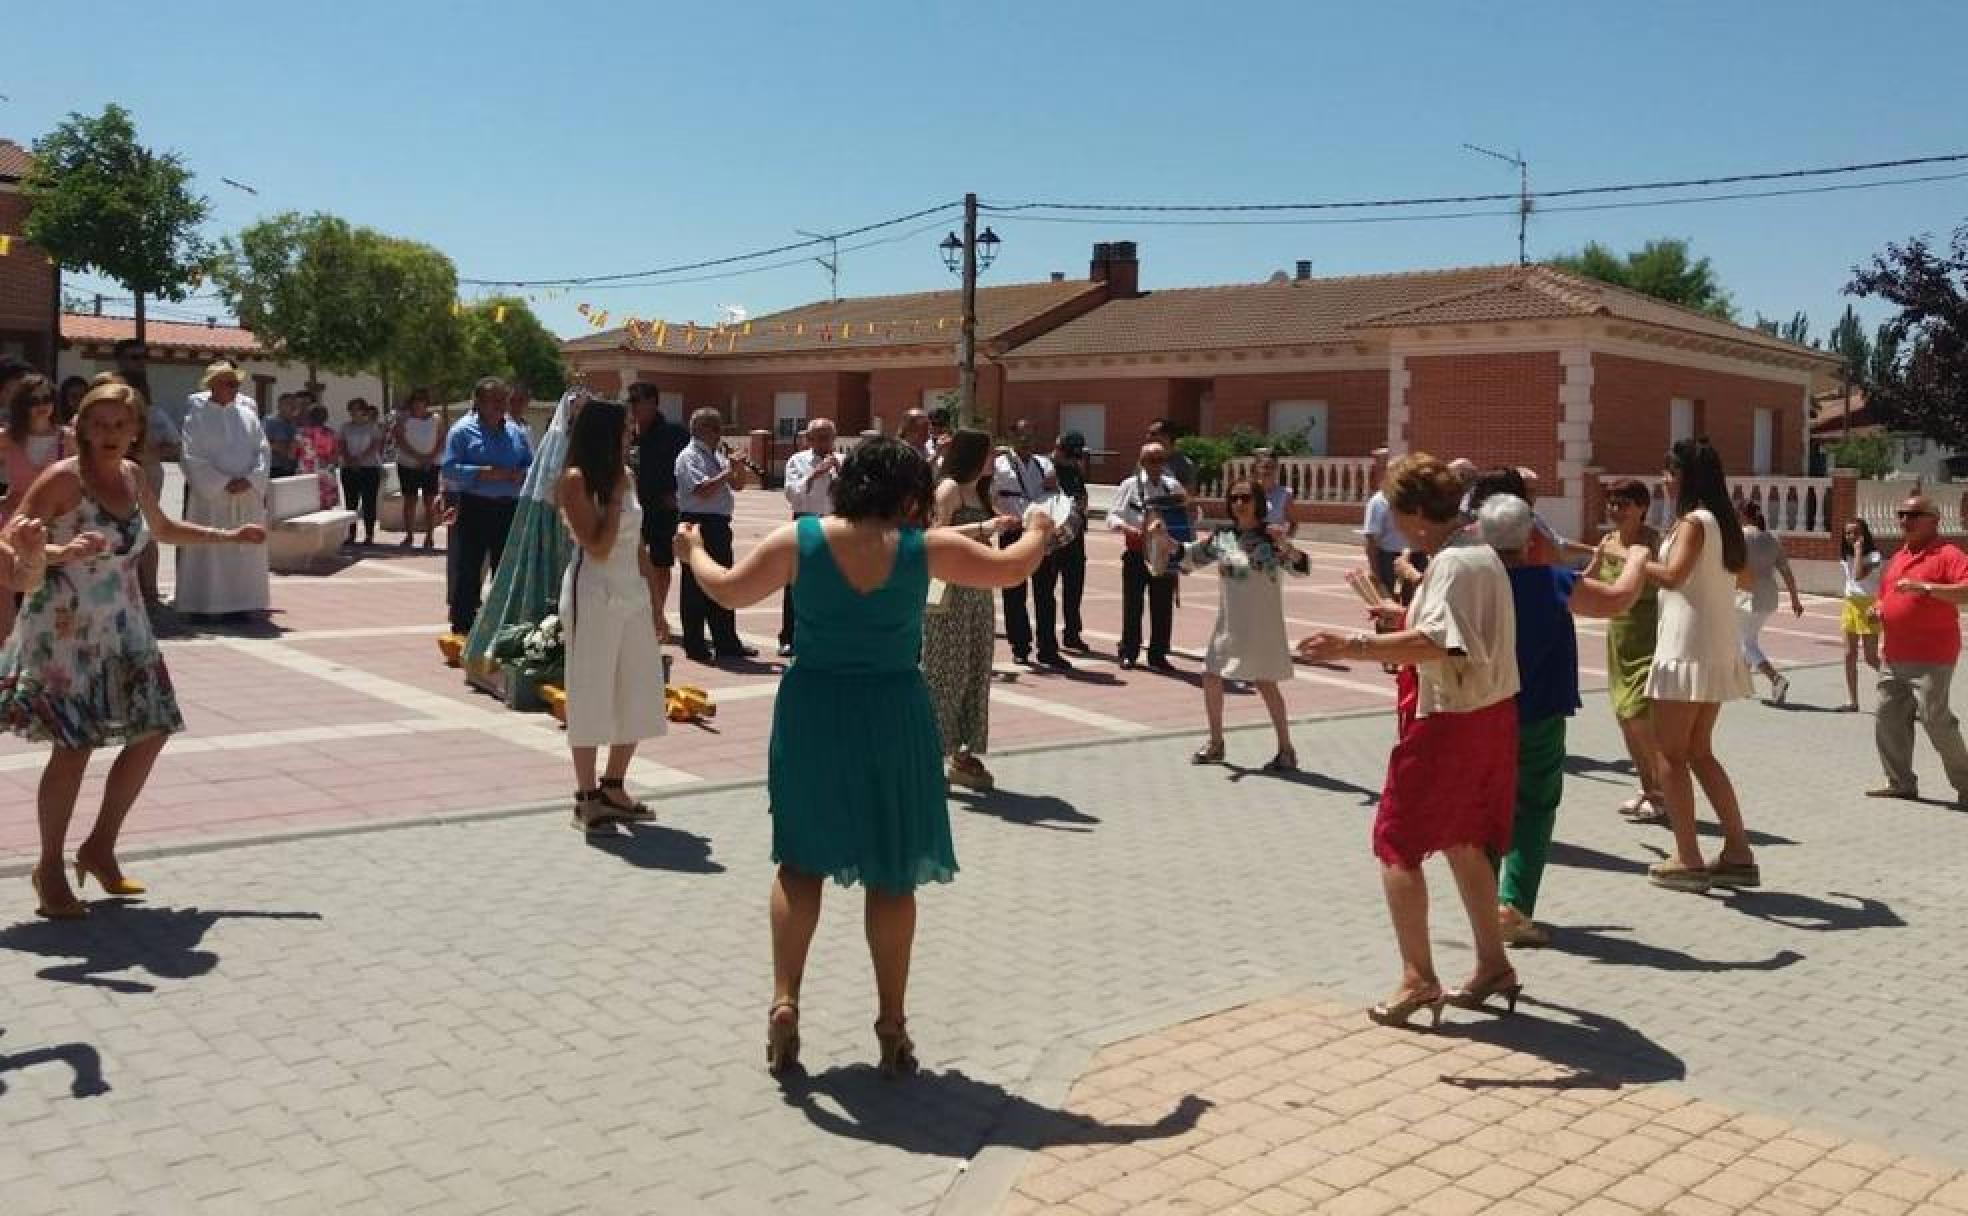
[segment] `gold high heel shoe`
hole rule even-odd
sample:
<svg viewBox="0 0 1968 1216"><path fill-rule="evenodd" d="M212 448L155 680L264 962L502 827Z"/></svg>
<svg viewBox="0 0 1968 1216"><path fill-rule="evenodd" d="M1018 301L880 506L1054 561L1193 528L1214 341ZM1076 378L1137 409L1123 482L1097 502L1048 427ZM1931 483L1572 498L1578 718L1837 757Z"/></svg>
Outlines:
<svg viewBox="0 0 1968 1216"><path fill-rule="evenodd" d="M1446 995L1447 1002L1460 1009L1482 1009L1491 996L1500 995L1506 1000L1507 1012L1514 1014L1516 1005L1523 988L1512 969L1507 969L1485 980L1467 987L1450 990Z"/></svg>
<svg viewBox="0 0 1968 1216"><path fill-rule="evenodd" d="M39 868L30 872L31 885L35 893L37 902L36 914L43 918L53 920L77 920L86 918L91 914L88 905L78 899L69 904L50 907L42 892L42 880Z"/></svg>
<svg viewBox="0 0 1968 1216"><path fill-rule="evenodd" d="M1430 1030L1439 1027L1442 1009L1446 998L1439 986L1410 994L1398 1000L1375 1005L1368 1010L1369 1019L1378 1025L1406 1028L1414 1014L1425 1007L1431 1015Z"/></svg>
<svg viewBox="0 0 1968 1216"><path fill-rule="evenodd" d="M767 1070L770 1075L779 1076L797 1067L800 1048L797 1003L792 1001L776 1001L768 1010ZM792 1016L782 1020L779 1016L780 1010L789 1010Z"/></svg>
<svg viewBox="0 0 1968 1216"><path fill-rule="evenodd" d="M74 862L77 890L86 887L86 877L93 876L106 893L113 896L134 896L146 894L148 889L144 884L87 859L78 853Z"/></svg>
<svg viewBox="0 0 1968 1216"><path fill-rule="evenodd" d="M875 1028L880 1048L879 1072L884 1079L895 1079L913 1075L918 1071L919 1063L915 1054L915 1046L906 1031L906 1019L896 1022L892 1029L884 1029L884 1023L876 1022Z"/></svg>

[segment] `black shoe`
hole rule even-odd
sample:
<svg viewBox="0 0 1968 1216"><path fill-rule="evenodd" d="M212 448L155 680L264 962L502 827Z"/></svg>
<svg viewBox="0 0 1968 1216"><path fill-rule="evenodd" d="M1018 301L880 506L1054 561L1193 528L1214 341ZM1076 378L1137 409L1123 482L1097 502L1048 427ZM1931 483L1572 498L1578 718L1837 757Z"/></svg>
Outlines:
<svg viewBox="0 0 1968 1216"><path fill-rule="evenodd" d="M777 656L783 658L792 657L794 653L794 646L790 643L780 643L777 648Z"/></svg>
<svg viewBox="0 0 1968 1216"><path fill-rule="evenodd" d="M685 641L682 646L685 656L700 663L712 663L715 658L713 651L708 647L700 643L694 644Z"/></svg>
<svg viewBox="0 0 1968 1216"><path fill-rule="evenodd" d="M1039 664L1050 669L1062 671L1069 671L1074 669L1073 664L1057 653L1046 655L1041 655L1038 660Z"/></svg>
<svg viewBox="0 0 1968 1216"><path fill-rule="evenodd" d="M1133 656L1119 658L1118 664L1122 670L1134 670L1137 666L1137 661Z"/></svg>
<svg viewBox="0 0 1968 1216"><path fill-rule="evenodd" d="M1031 666L1031 656L1029 651L1014 651L1013 656L1013 661L1016 665L1023 666Z"/></svg>
<svg viewBox="0 0 1968 1216"><path fill-rule="evenodd" d="M1165 657L1152 657L1147 661L1147 666L1154 671L1165 674L1176 674L1178 669Z"/></svg>
<svg viewBox="0 0 1968 1216"><path fill-rule="evenodd" d="M755 657L760 653L756 647L745 645L740 645L736 647L720 647L715 652L716 657L720 659L750 659Z"/></svg>
<svg viewBox="0 0 1968 1216"><path fill-rule="evenodd" d="M1077 637L1068 637L1062 641L1062 649L1083 654L1091 652L1091 648L1081 639Z"/></svg>

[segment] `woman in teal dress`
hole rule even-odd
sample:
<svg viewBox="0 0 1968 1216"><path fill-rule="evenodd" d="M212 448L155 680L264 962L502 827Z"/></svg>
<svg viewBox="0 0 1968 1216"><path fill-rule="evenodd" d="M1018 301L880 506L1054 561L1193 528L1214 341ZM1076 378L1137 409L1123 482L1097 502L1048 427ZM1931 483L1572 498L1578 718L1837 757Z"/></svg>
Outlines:
<svg viewBox="0 0 1968 1216"><path fill-rule="evenodd" d="M767 1066L776 1075L798 1063L800 987L826 878L867 888L867 933L876 976L881 1070L887 1077L911 1073L917 1064L905 1024L905 994L915 926L914 888L925 881L950 881L957 869L949 825L940 733L919 662L928 580L999 589L1026 580L1043 556L1052 521L1041 511L1030 512L1020 541L994 550L951 529L921 529L932 495L929 464L915 448L887 438L863 442L844 462L834 489L834 512L780 527L728 569L711 559L688 523L678 530L677 553L710 598L736 611L793 586L799 654L782 679L775 701L768 773L774 859L779 865L770 897L775 989L768 1015Z"/></svg>

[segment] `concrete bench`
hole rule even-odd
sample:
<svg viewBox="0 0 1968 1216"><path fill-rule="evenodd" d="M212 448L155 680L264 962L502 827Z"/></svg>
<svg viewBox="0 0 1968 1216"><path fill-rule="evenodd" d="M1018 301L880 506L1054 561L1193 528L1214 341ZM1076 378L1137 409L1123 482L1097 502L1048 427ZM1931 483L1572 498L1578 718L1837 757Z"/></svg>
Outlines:
<svg viewBox="0 0 1968 1216"><path fill-rule="evenodd" d="M270 570L284 573L305 572L337 554L357 514L341 508L321 508L319 482L314 474L300 474L271 480L268 492L268 557Z"/></svg>

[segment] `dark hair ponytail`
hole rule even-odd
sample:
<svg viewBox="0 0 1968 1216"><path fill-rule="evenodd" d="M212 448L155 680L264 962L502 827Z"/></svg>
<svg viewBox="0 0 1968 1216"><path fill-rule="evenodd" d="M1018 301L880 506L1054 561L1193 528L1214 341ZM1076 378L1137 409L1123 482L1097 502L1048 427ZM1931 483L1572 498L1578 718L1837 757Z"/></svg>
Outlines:
<svg viewBox="0 0 1968 1216"><path fill-rule="evenodd" d="M1731 572L1741 571L1746 562L1746 545L1737 511L1729 493L1720 458L1706 438L1676 440L1667 454L1666 467L1677 475L1678 487L1675 508L1677 516L1685 516L1697 509L1707 509L1716 520L1723 544L1723 565Z"/></svg>
<svg viewBox="0 0 1968 1216"><path fill-rule="evenodd" d="M624 477L624 437L627 425L627 409L622 403L591 397L582 404L572 426L568 442L567 466L581 473L588 493L599 506L611 501Z"/></svg>

